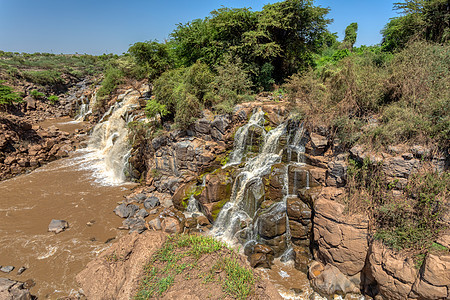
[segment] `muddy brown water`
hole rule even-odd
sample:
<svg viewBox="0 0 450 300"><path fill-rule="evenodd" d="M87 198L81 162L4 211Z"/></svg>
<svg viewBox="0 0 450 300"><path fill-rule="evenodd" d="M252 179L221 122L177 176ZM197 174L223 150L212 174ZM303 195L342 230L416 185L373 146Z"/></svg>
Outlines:
<svg viewBox="0 0 450 300"><path fill-rule="evenodd" d="M90 168L91 163L96 163L95 156L87 151L76 151L71 157L52 162L28 174L0 182L0 266L12 265L16 268L9 275L0 272L0 276L22 281L33 279L37 285L31 289L32 294L36 295L41 299L54 299L76 293L78 289L75 279L77 273L100 252L109 246L108 239L115 238L127 233L115 229L121 225L122 220L114 214L113 210L134 185L129 184L109 185L100 180L98 172ZM70 228L58 235L47 231L51 219L60 219L68 221ZM21 275L17 275L17 270L23 266L29 268ZM94 223L89 227L88 222Z"/></svg>

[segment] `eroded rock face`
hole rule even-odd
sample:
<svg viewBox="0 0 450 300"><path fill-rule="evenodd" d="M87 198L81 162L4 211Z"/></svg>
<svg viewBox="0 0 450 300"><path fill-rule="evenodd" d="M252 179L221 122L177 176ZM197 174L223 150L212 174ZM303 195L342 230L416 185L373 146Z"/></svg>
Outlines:
<svg viewBox="0 0 450 300"><path fill-rule="evenodd" d="M412 258L405 258L388 249L379 242L374 242L371 246L369 258L370 268L371 274L378 284L379 292L381 295L387 299L407 299L411 291L413 285L417 278L418 272L414 265Z"/></svg>
<svg viewBox="0 0 450 300"><path fill-rule="evenodd" d="M365 264L368 248L368 221L364 219L347 220L344 216L344 206L334 201L321 198L316 201L314 208L315 209L314 226L314 238L318 245L318 251L319 255L324 261L337 267L343 274L352 276L362 271Z"/></svg>
<svg viewBox="0 0 450 300"><path fill-rule="evenodd" d="M130 299L134 296L133 292L137 288L139 277L142 272L143 265L148 261L155 251L159 249L166 239L166 235L161 232L148 231L140 235L133 233L122 237L119 241L103 252L94 260L89 263L84 270L77 275L76 279L88 299Z"/></svg>
<svg viewBox="0 0 450 300"><path fill-rule="evenodd" d="M418 278L412 288L412 292L409 296L412 298L433 299L448 299L450 296L450 255L442 255L440 256L432 254L428 254L421 270L420 278Z"/></svg>

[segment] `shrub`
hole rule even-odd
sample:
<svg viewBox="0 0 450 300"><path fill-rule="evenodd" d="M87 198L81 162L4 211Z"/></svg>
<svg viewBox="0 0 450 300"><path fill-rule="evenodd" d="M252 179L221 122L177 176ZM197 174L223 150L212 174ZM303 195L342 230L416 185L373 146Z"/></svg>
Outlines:
<svg viewBox="0 0 450 300"><path fill-rule="evenodd" d="M59 97L55 95L50 95L48 98L48 99L52 105L54 105L59 102Z"/></svg>
<svg viewBox="0 0 450 300"><path fill-rule="evenodd" d="M23 71L22 74L24 78L36 84L45 85L51 85L61 83L63 82L63 79L60 77L61 73L53 70L45 70L43 71Z"/></svg>
<svg viewBox="0 0 450 300"><path fill-rule="evenodd" d="M14 103L19 103L23 101L21 96L16 92L14 92L13 88L2 84L5 81L0 80L0 106L8 106L13 104Z"/></svg>
<svg viewBox="0 0 450 300"><path fill-rule="evenodd" d="M44 99L46 97L45 94L36 90L32 90L30 93L31 96L36 99Z"/></svg>
<svg viewBox="0 0 450 300"><path fill-rule="evenodd" d="M145 109L148 118L154 118L158 116L162 119L165 116L169 114L169 112L166 108L166 105L160 103L154 99L151 99L147 101Z"/></svg>
<svg viewBox="0 0 450 300"><path fill-rule="evenodd" d="M440 231L446 228L444 221L445 203L450 194L450 173L444 172L440 174L423 168L419 173L411 175L402 195L394 195L392 191L398 182L389 182L382 169L381 164L373 163L366 159L362 164L349 159L347 193L347 204L350 212L368 212L375 229L374 238L382 240L387 245L398 250L406 248L422 251L429 250Z"/></svg>
<svg viewBox="0 0 450 300"><path fill-rule="evenodd" d="M104 74L104 78L102 82L101 86L97 93L97 96L101 99L109 95L116 89L118 85L122 83L123 74L122 71L116 68L110 66L106 70Z"/></svg>

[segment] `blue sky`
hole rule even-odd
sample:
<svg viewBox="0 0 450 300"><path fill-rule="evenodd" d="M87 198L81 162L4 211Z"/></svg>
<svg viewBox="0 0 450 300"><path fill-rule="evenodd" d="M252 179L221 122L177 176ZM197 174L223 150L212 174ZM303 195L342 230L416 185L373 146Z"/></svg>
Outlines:
<svg viewBox="0 0 450 300"><path fill-rule="evenodd" d="M250 7L254 10L261 10L264 4L277 2L278 1L236 0L162 0L130 0L126 1L108 0L0 0L0 50L21 52L84 53L92 54L113 53L120 54L127 51L128 47L135 42L154 39L163 40L176 28L176 24L207 16L209 12L222 6L229 7ZM332 8L328 17L335 19L328 29L333 32L337 32L340 38L343 39L345 27L352 22L357 22L359 26L357 45L370 45L379 43L381 39L380 31L390 18L396 15L392 8L394 0L381 0L377 1L365 0L317 0L314 4Z"/></svg>

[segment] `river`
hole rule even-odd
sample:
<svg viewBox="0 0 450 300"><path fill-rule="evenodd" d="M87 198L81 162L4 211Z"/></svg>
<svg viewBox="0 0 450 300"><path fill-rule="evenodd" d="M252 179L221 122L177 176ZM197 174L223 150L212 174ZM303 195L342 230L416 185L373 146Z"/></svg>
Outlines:
<svg viewBox="0 0 450 300"><path fill-rule="evenodd" d="M98 151L91 149L77 150L70 157L50 163L30 173L0 183L0 266L12 265L16 268L9 274L0 273L0 277L22 281L33 279L37 285L31 289L31 293L42 299L54 299L65 296L70 292L74 294L78 289L75 279L76 274L98 253L109 246L108 240L114 239L126 233L117 229L123 220L114 215L113 210L134 185L110 180L102 170L102 158ZM47 231L51 219L67 220L71 228L57 235ZM77 123L58 120L43 125L54 125L67 131L77 129ZM17 270L23 266L29 268L21 275L17 275Z"/></svg>

